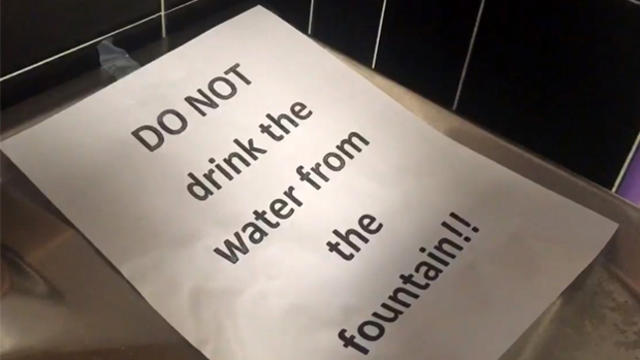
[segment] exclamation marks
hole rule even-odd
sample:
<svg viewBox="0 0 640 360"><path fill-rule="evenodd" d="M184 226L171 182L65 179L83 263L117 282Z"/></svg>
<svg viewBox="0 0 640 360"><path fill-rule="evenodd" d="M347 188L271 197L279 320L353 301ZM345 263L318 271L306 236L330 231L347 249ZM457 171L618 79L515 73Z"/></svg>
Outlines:
<svg viewBox="0 0 640 360"><path fill-rule="evenodd" d="M471 223L454 212L451 212L449 215L455 222L469 229L470 228L473 233L479 233L479 228L471 225ZM444 220L441 224L443 227L458 237L462 237L466 242L471 242L472 238L466 235L463 238L463 232L457 229L457 228L445 221Z"/></svg>

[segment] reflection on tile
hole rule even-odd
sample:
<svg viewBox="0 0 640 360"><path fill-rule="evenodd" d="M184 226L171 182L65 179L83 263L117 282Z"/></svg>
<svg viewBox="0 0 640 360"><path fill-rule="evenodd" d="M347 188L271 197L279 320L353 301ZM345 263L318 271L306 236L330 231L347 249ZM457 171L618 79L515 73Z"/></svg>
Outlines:
<svg viewBox="0 0 640 360"><path fill-rule="evenodd" d="M627 168L618 190L618 194L624 197L639 206L640 206L640 148L637 148L630 161Z"/></svg>

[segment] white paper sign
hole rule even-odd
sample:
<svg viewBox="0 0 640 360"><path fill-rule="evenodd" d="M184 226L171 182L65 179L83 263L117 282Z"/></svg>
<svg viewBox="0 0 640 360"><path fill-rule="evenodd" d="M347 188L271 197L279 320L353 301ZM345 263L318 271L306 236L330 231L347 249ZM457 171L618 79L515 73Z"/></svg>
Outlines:
<svg viewBox="0 0 640 360"><path fill-rule="evenodd" d="M141 293L186 338L211 359L229 360L274 359L497 359L602 248L617 226L612 222L517 175L439 134L276 16L258 7L221 25L56 116L4 142L3 150L114 264Z"/></svg>

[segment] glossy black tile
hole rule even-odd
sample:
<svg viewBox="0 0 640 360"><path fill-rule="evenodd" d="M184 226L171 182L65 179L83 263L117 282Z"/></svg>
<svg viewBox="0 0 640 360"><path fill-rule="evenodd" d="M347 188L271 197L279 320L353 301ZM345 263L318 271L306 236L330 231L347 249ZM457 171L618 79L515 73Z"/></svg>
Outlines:
<svg viewBox="0 0 640 360"><path fill-rule="evenodd" d="M388 0L385 13L376 66L376 70L449 109L453 102L480 4L480 0L436 0L414 1Z"/></svg>
<svg viewBox="0 0 640 360"><path fill-rule="evenodd" d="M606 187L611 187L640 128L640 6L626 0L593 0L573 2L547 0L534 2L487 1L458 108L460 114Z"/></svg>
<svg viewBox="0 0 640 360"><path fill-rule="evenodd" d="M383 0L354 0L350 1L336 0L315 0L314 5L312 25L312 36L341 52L366 65L371 66L377 35Z"/></svg>
<svg viewBox="0 0 640 360"><path fill-rule="evenodd" d="M262 0L264 1L259 1L259 3L295 27L300 31L307 33L311 0Z"/></svg>
<svg viewBox="0 0 640 360"><path fill-rule="evenodd" d="M217 25L257 5L257 1L214 0L200 0L185 6L174 10L166 15L166 25L168 46L172 49L194 38Z"/></svg>
<svg viewBox="0 0 640 360"><path fill-rule="evenodd" d="M214 12L223 10L227 8L248 7L247 4L260 5L268 9L301 31L306 32L308 21L310 0L269 0L241 1L199 0L195 1L189 0L166 0L165 6L167 11L171 12L171 10L183 5L183 7L191 7L205 9L209 12L201 12L198 14L202 17L210 16Z"/></svg>
<svg viewBox="0 0 640 360"><path fill-rule="evenodd" d="M193 0L165 0L165 11L167 11L175 8L181 5L183 5L192 1ZM200 1L208 1L206 0L197 0Z"/></svg>

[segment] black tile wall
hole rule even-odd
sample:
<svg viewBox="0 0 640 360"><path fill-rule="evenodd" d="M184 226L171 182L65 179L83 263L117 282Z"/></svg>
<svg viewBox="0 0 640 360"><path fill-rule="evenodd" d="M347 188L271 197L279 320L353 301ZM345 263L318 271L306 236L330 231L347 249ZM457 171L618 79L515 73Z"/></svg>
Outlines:
<svg viewBox="0 0 640 360"><path fill-rule="evenodd" d="M611 187L640 128L640 7L627 0L604 0L570 1L543 0L533 2L497 0L487 0L458 108L462 115L604 186Z"/></svg>
<svg viewBox="0 0 640 360"><path fill-rule="evenodd" d="M383 0L315 0L312 25L312 36L369 67L371 64L377 36L378 28Z"/></svg>
<svg viewBox="0 0 640 360"><path fill-rule="evenodd" d="M68 55L63 58L48 63L44 65L5 80L0 83L1 107L4 109L11 106L45 90L71 79L83 73L88 69L95 68L99 66L98 54L94 48L84 48ZM2 123L3 127L7 124Z"/></svg>
<svg viewBox="0 0 640 360"><path fill-rule="evenodd" d="M35 0L4 0L0 3L1 23L1 45L0 49L1 73L5 75L95 38L159 12L161 3L157 0L120 0L98 1L74 0L41 1Z"/></svg>
<svg viewBox="0 0 640 360"><path fill-rule="evenodd" d="M385 13L376 65L378 71L445 107L451 107L454 99L480 3L480 0L434 0L414 1L388 0Z"/></svg>
<svg viewBox="0 0 640 360"><path fill-rule="evenodd" d="M87 71L100 67L99 57L96 47L96 43L61 57L13 77L3 80L0 84L0 104L3 109L72 79ZM161 20L157 17L112 36L113 44L128 51L135 50L161 37Z"/></svg>
<svg viewBox="0 0 640 360"><path fill-rule="evenodd" d="M25 72L4 80L0 84L0 106L4 109L28 98L72 79L87 71L100 67L99 57L96 43L80 49ZM128 51L133 51L153 41L161 38L161 17L157 17L114 35L111 39L115 45Z"/></svg>
<svg viewBox="0 0 640 360"><path fill-rule="evenodd" d="M465 117L604 186L611 186L640 128L640 6L629 0L539 1L533 2L498 0L430 0L416 1L386 0L386 8L376 61L376 70L447 108L452 108L481 1L486 5L456 111ZM372 64L382 8L385 0L268 0L241 1L233 0L166 0L168 38L156 50L163 52L176 47L216 25L257 4L263 5L303 32L307 33L311 6L313 2L312 36L368 66ZM2 0L1 5L1 74L5 75L159 12L160 0L110 1L62 0L54 1ZM2 109L100 66L96 48L92 45L0 83ZM160 38L161 18L157 17L114 36L114 44L131 52Z"/></svg>

